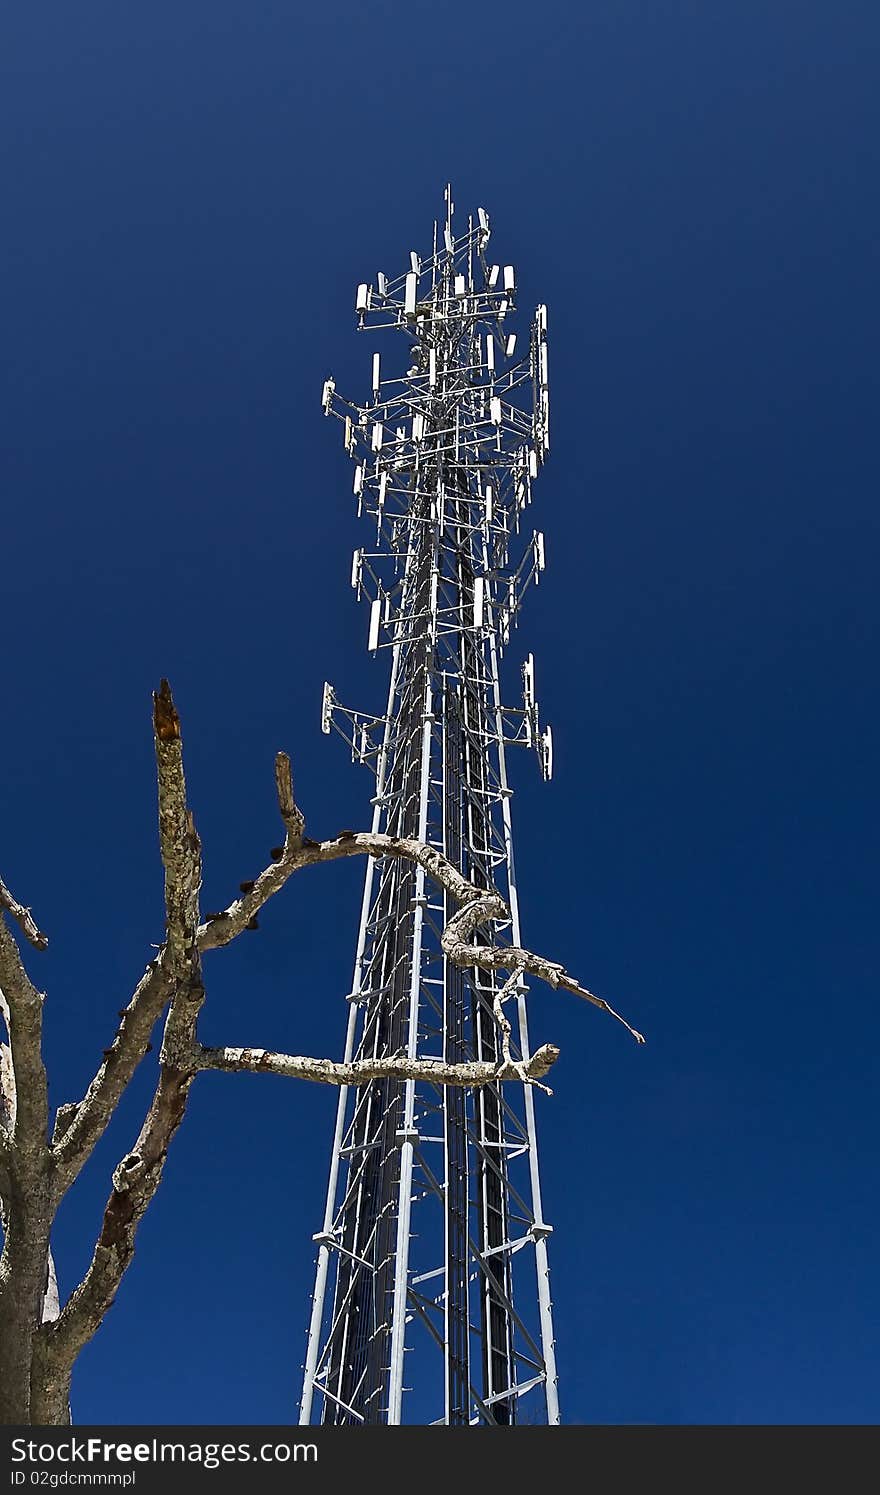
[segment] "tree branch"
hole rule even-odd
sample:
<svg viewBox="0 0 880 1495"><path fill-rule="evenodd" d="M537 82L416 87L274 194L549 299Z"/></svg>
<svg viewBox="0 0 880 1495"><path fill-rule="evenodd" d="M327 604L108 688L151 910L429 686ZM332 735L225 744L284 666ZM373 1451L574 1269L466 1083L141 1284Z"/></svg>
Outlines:
<svg viewBox="0 0 880 1495"><path fill-rule="evenodd" d="M167 680L153 696L153 720L157 773L160 850L165 872L166 940L157 958L151 962L122 1015L118 1031L84 1097L62 1134L56 1133L53 1146L55 1199L59 1200L81 1170L105 1130L121 1096L148 1047L150 1033L165 1007L184 991L188 994L177 1014L178 1027L186 1037L201 999L192 1007L189 999L197 986L198 954L194 940L198 924L198 895L201 873L199 840L187 806L180 723Z"/></svg>
<svg viewBox="0 0 880 1495"><path fill-rule="evenodd" d="M339 1063L326 1059L300 1057L253 1048L198 1048L194 1059L198 1069L271 1074L339 1086L360 1086L379 1079L405 1080L416 1079L449 1086L480 1086L507 1079L536 1080L544 1077L560 1055L557 1047L548 1044L543 1046L524 1064L518 1064L507 1055L499 1064L479 1061L452 1063L430 1058L415 1059L399 1056Z"/></svg>
<svg viewBox="0 0 880 1495"><path fill-rule="evenodd" d="M54 1165L54 1197L57 1202L75 1180L103 1134L127 1085L148 1048L151 1032L173 993L173 984L160 955L146 970L121 1016L120 1026L83 1098L78 1104L63 1108L56 1120L52 1149Z"/></svg>
<svg viewBox="0 0 880 1495"><path fill-rule="evenodd" d="M9 1036L8 1053L4 1055L3 1111L11 1124L3 1161L4 1206L3 1211L4 1238L0 1267L0 1416L7 1422L23 1423L28 1421L33 1328L39 1323L45 1293L50 1220L48 1173L48 1100L46 1075L41 1052L43 998L27 976L16 941L7 924L10 914L31 938L30 926L40 936L28 913L12 900L4 884L0 924L0 984L3 1013Z"/></svg>
<svg viewBox="0 0 880 1495"><path fill-rule="evenodd" d="M448 922L442 941L443 953L456 965L491 970L512 970L517 968L577 995L619 1021L641 1045L646 1040L604 1000L582 986L559 964L516 946L486 946L469 942L479 924L510 919L509 909L499 894L477 889L435 848L416 840L380 834L343 832L336 838L319 843L302 839L297 847L289 834L273 865L268 866L252 884L242 884L248 891L198 929L198 944L201 952L225 946L252 924L262 906L301 868L355 855L396 856L416 862L463 907Z"/></svg>
<svg viewBox="0 0 880 1495"><path fill-rule="evenodd" d="M441 947L445 956L455 964L463 967L474 966L489 970L516 970L537 976L555 988L563 988L583 998L621 1023L639 1044L645 1043L644 1036L634 1028L604 1000L582 986L566 971L564 966L516 946L495 947L470 943L475 930L483 923L508 917L508 911L503 899L495 892L480 892L449 920L441 938Z"/></svg>
<svg viewBox="0 0 880 1495"><path fill-rule="evenodd" d="M198 917L197 901L201 875L200 848L192 817L187 805L180 722L167 680L162 679L159 691L154 693L154 721L157 767L160 849L165 873L166 957L172 976L187 977L191 974Z"/></svg>
<svg viewBox="0 0 880 1495"><path fill-rule="evenodd" d="M46 1359L53 1376L63 1383L78 1353L96 1331L114 1299L125 1271L134 1256L136 1229L160 1183L168 1147L183 1118L193 1073L163 1065L150 1109L133 1150L123 1158L113 1174L113 1188L104 1213L101 1232L89 1268L56 1321L43 1326Z"/></svg>
<svg viewBox="0 0 880 1495"><path fill-rule="evenodd" d="M48 946L48 938L38 927L33 919L30 909L18 903L5 883L0 877L0 909L6 910L15 921L29 942L38 950L45 950Z"/></svg>
<svg viewBox="0 0 880 1495"><path fill-rule="evenodd" d="M435 848L417 840L367 832L343 832L335 838L320 842L297 838L288 833L283 847L273 849L273 862L251 883L243 883L244 895L207 920L198 930L198 942L201 953L226 945L249 926L262 907L283 887L291 875L302 868L358 855L400 856L420 864L431 877L446 888L459 903L479 897L479 891Z"/></svg>
<svg viewBox="0 0 880 1495"><path fill-rule="evenodd" d="M8 1028L11 1059L11 1093L8 1100L14 1118L11 1134L17 1169L25 1178L42 1163L47 1141L48 1115L47 1079L41 1052L43 998L27 975L16 943L7 925L5 914L0 913L0 986L4 999L4 1017Z"/></svg>
<svg viewBox="0 0 880 1495"><path fill-rule="evenodd" d="M294 850L299 849L294 843L301 843L305 827L305 817L296 804L293 791L291 766L289 756L284 751L276 753L275 766L275 775L276 789L281 816Z"/></svg>
<svg viewBox="0 0 880 1495"><path fill-rule="evenodd" d="M160 853L165 871L166 936L159 964L169 995L158 1085L134 1150L123 1159L113 1174L113 1191L105 1209L101 1234L90 1267L55 1324L47 1332L46 1361L61 1380L79 1349L94 1333L112 1301L133 1254L137 1227L158 1186L169 1144L184 1115L189 1088L195 1072L191 1059L195 1044L195 1025L204 997L196 935L199 923L198 900L201 878L201 850L192 815L187 806L180 723L167 680L154 695L154 725L158 780ZM96 1092L83 1120L81 1108L58 1144L59 1156L79 1130L81 1140L85 1122L99 1135L114 1107L107 1109L110 1087L106 1084Z"/></svg>
<svg viewBox="0 0 880 1495"><path fill-rule="evenodd" d="M112 1303L125 1272L134 1255L136 1230L160 1183L168 1147L184 1116L189 1088L195 1072L210 1069L237 1072L264 1073L334 1085L363 1085L378 1079L418 1079L443 1085L476 1086L511 1079L539 1082L559 1057L558 1048L545 1044L524 1064L504 1059L500 1064L473 1062L456 1065L430 1059L412 1060L404 1056L345 1064L322 1059L303 1058L256 1049L206 1048L194 1044L185 1067L162 1066L158 1087L138 1141L113 1173L113 1189L105 1210L101 1233L88 1271L55 1323L44 1324L45 1362L53 1379L63 1385L79 1350L91 1339Z"/></svg>

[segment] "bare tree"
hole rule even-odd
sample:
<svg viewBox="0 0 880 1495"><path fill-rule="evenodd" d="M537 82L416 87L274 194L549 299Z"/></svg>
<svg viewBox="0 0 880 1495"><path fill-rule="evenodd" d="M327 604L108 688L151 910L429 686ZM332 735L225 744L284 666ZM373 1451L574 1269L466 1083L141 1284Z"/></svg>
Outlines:
<svg viewBox="0 0 880 1495"><path fill-rule="evenodd" d="M304 818L294 799L289 758L279 752L274 768L284 834L267 867L227 908L200 919L201 852L192 814L187 805L179 718L166 680L153 698L161 859L165 870L165 940L135 987L113 1039L81 1101L59 1107L50 1135L47 1081L41 1049L44 998L27 974L10 921L38 952L49 944L30 913L0 880L0 1005L9 1041L0 1045L0 1199L4 1237L0 1271L0 1423L55 1426L69 1422L70 1375L78 1354L97 1331L132 1260L138 1225L158 1188L168 1148L184 1116L190 1087L198 1072L208 1069L272 1074L336 1085L362 1085L378 1078L419 1078L443 1085L475 1086L510 1079L539 1084L558 1057L559 1049L547 1043L524 1063L511 1057L510 1028L502 1007L524 972L571 992L618 1018L609 1005L579 984L562 966L523 949L473 942L476 929L510 917L499 894L475 887L435 849L422 842L377 834L344 832L322 843L306 838ZM355 855L404 858L415 862L460 905L443 932L445 957L460 966L510 972L494 999L501 1060L455 1064L399 1057L341 1063L251 1048L206 1048L197 1040L197 1020L205 998L201 957L256 926L258 911L300 868ZM61 1308L50 1248L51 1229L58 1207L103 1135L131 1078L150 1047L150 1033L165 1014L156 1088L136 1142L115 1169L97 1243L84 1277ZM643 1037L624 1023L639 1043Z"/></svg>

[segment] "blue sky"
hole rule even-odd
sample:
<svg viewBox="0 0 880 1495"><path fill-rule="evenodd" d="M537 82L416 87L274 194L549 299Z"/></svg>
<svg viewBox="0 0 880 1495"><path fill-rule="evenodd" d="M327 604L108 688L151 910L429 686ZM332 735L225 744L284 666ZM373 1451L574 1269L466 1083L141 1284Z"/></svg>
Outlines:
<svg viewBox="0 0 880 1495"><path fill-rule="evenodd" d="M183 715L189 780L206 861L204 907L222 906L277 840L271 758L288 747L312 835L368 823L370 782L318 728L322 680L355 705L380 706L384 669L366 656L366 621L347 586L357 536L348 463L319 403L326 373L356 398L368 388L370 343L354 336L353 286L426 245L449 178L460 208L488 207L502 257L517 263L522 307L549 304L554 452L535 492L549 566L518 637L536 655L542 711L553 724L558 768L547 788L530 760L512 766L524 936L622 1009L650 1040L640 1051L617 1026L559 994L535 993L532 1037L562 1044L553 1100L538 1098L564 1417L568 1422L876 1422L878 1349L877 1058L877 459L878 16L873 4L780 0L595 0L502 8L165 0L144 7L34 0L5 16L0 100L3 195L3 601L2 874L52 937L30 968L47 991L47 1053L55 1103L80 1095L163 925L148 693L167 674ZM201 1078L118 1301L79 1367L73 1406L77 1422L279 1423L295 1415L334 1101L317 1087L212 1074ZM209 960L204 1039L338 1055L358 910L358 867L303 873L236 947ZM149 1087L145 1072L60 1220L57 1245L62 1291L86 1268L114 1162L135 1136Z"/></svg>

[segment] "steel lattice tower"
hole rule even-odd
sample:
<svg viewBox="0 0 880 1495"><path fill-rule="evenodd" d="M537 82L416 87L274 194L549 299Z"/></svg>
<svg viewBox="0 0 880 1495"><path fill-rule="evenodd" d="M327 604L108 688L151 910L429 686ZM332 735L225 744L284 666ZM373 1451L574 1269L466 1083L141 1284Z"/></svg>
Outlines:
<svg viewBox="0 0 880 1495"><path fill-rule="evenodd" d="M493 937L520 944L505 748L513 743L535 747L546 779L552 768L552 736L539 728L531 655L523 668L523 707L502 705L498 666L526 590L544 568L543 536L523 529L533 481L548 451L547 308L539 307L524 348L508 325L515 305L515 270L488 262L489 221L484 209L456 235L449 187L444 223L435 223L432 256L411 255L407 273L357 287L359 327L402 330L409 346L398 376L387 377L373 354L371 400L351 405L326 381L323 409L342 420L345 448L354 461L357 510L375 522L375 549L355 551L351 585L370 601L369 650L389 652L390 678L385 714L369 715L343 707L325 686L322 729L336 728L375 775L373 830L434 843L477 886L493 885L509 901L510 925ZM346 1424L559 1422L553 1330L532 1089L515 1081L471 1091L387 1080L340 1092L308 1341L300 1421ZM418 867L393 858L368 860L345 1045L345 1059L402 1054L456 1061L497 1057L492 973L449 965L439 948L443 925L454 910ZM515 1002L513 1057L529 1057L525 983L520 981Z"/></svg>

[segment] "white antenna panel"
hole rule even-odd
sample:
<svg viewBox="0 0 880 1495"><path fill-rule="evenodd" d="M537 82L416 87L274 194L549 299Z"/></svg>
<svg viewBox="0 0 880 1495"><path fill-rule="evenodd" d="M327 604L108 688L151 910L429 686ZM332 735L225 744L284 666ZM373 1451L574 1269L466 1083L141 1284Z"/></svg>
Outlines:
<svg viewBox="0 0 880 1495"><path fill-rule="evenodd" d="M356 311L361 312L369 309L369 287L365 282L357 286L356 305Z"/></svg>
<svg viewBox="0 0 880 1495"><path fill-rule="evenodd" d="M374 392L378 392L380 385L380 353L374 353L372 361L372 386Z"/></svg>
<svg viewBox="0 0 880 1495"><path fill-rule="evenodd" d="M368 642L368 652L375 652L378 647L381 616L381 601L377 598L371 604L370 620Z"/></svg>
<svg viewBox="0 0 880 1495"><path fill-rule="evenodd" d="M485 579L482 576L475 577L474 588L473 610L474 620L474 627L480 630L483 626L484 614Z"/></svg>
<svg viewBox="0 0 880 1495"><path fill-rule="evenodd" d="M512 334L507 338L506 349L506 354L507 358L511 358L514 353L516 345L516 334Z"/></svg>
<svg viewBox="0 0 880 1495"><path fill-rule="evenodd" d="M335 698L333 687L329 682L324 682L321 714L321 730L325 735L329 735L331 730L331 723L332 711Z"/></svg>
<svg viewBox="0 0 880 1495"><path fill-rule="evenodd" d="M381 422L375 422L372 428L372 450L377 453L381 450L383 439L383 426Z"/></svg>
<svg viewBox="0 0 880 1495"><path fill-rule="evenodd" d="M405 297L404 312L406 317L415 317L416 311L417 289L417 281L418 277L414 272L406 275L405 286Z"/></svg>
<svg viewBox="0 0 880 1495"><path fill-rule="evenodd" d="M325 414L329 414L330 406L335 387L335 380L331 377L324 382L322 393L322 404Z"/></svg>
<svg viewBox="0 0 880 1495"><path fill-rule="evenodd" d="M500 272L500 266L496 265L492 265L490 268L488 284L490 289L495 289L497 284Z"/></svg>
<svg viewBox="0 0 880 1495"><path fill-rule="evenodd" d="M552 778L553 766L553 745L552 730L549 725L541 736L541 763L544 780L549 782Z"/></svg>
<svg viewBox="0 0 880 1495"><path fill-rule="evenodd" d="M493 396L490 400L490 419L493 424L500 426L502 422L502 403L500 397Z"/></svg>
<svg viewBox="0 0 880 1495"><path fill-rule="evenodd" d="M534 656L530 653L527 657L522 668L524 701L527 712L531 712L535 705L535 681Z"/></svg>
<svg viewBox="0 0 880 1495"><path fill-rule="evenodd" d="M353 554L351 578L351 587L356 590L360 585L362 569L363 553L361 549L356 549Z"/></svg>
<svg viewBox="0 0 880 1495"><path fill-rule="evenodd" d="M429 384L432 388L436 386L436 376L437 372L436 359L436 349L432 347L429 352Z"/></svg>
<svg viewBox="0 0 880 1495"><path fill-rule="evenodd" d="M503 283L505 292L513 293L515 286L515 274L513 265L506 265L504 268L504 279Z"/></svg>
<svg viewBox="0 0 880 1495"><path fill-rule="evenodd" d="M353 491L355 495L359 495L362 491L363 487L364 471L363 464L358 464L355 469L353 485Z"/></svg>
<svg viewBox="0 0 880 1495"><path fill-rule="evenodd" d="M377 273L377 287L379 295L383 298L387 297L388 285L387 276L381 271Z"/></svg>

